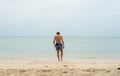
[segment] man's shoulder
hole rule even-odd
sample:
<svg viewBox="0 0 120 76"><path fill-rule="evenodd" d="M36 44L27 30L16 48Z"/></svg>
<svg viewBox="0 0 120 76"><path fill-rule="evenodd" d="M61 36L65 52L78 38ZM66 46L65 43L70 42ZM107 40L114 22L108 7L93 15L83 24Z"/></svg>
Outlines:
<svg viewBox="0 0 120 76"><path fill-rule="evenodd" d="M55 35L54 38L57 38L57 35Z"/></svg>
<svg viewBox="0 0 120 76"><path fill-rule="evenodd" d="M54 37L56 38L57 37L62 37L62 35L55 35Z"/></svg>
<svg viewBox="0 0 120 76"><path fill-rule="evenodd" d="M57 35L53 36L56 37L57 37Z"/></svg>

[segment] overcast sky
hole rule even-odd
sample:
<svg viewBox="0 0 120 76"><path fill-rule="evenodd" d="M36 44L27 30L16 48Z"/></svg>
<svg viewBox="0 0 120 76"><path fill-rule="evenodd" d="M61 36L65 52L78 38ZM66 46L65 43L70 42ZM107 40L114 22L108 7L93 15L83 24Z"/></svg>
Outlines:
<svg viewBox="0 0 120 76"><path fill-rule="evenodd" d="M55 35L56 32L59 31L65 36L120 36L120 0L0 0L0 36L51 36Z"/></svg>

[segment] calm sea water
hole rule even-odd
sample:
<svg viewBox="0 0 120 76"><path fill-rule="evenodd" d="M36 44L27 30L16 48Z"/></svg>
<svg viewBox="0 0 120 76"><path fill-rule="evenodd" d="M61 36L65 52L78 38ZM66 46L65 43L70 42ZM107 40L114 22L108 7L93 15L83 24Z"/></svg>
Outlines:
<svg viewBox="0 0 120 76"><path fill-rule="evenodd" d="M65 43L64 56L66 58L77 58L88 57L92 58L97 57L115 57L120 58L120 38L107 38L109 37L105 38L104 37L98 38L87 37L81 38L83 37L74 38L76 37L71 38L65 37L67 38L64 38ZM56 51L54 47L53 46L53 38L45 38L41 37L43 38L0 38L0 57L39 57L43 58L44 57L48 58L52 58L56 57Z"/></svg>

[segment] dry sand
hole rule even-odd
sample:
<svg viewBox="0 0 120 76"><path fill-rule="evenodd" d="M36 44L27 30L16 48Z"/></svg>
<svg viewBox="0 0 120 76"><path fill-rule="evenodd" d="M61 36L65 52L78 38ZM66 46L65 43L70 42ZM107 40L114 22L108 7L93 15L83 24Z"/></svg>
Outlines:
<svg viewBox="0 0 120 76"><path fill-rule="evenodd" d="M120 76L120 62L71 62L73 61L69 62L60 62L62 63L56 62L51 62L47 61L49 62L43 61L17 61L13 60L15 61L0 61L0 76Z"/></svg>

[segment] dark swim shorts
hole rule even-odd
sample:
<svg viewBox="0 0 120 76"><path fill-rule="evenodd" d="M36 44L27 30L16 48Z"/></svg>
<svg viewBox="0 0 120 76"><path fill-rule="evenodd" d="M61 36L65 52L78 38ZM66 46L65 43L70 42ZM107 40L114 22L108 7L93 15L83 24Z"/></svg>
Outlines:
<svg viewBox="0 0 120 76"><path fill-rule="evenodd" d="M56 50L62 50L62 44L60 43L56 43Z"/></svg>

